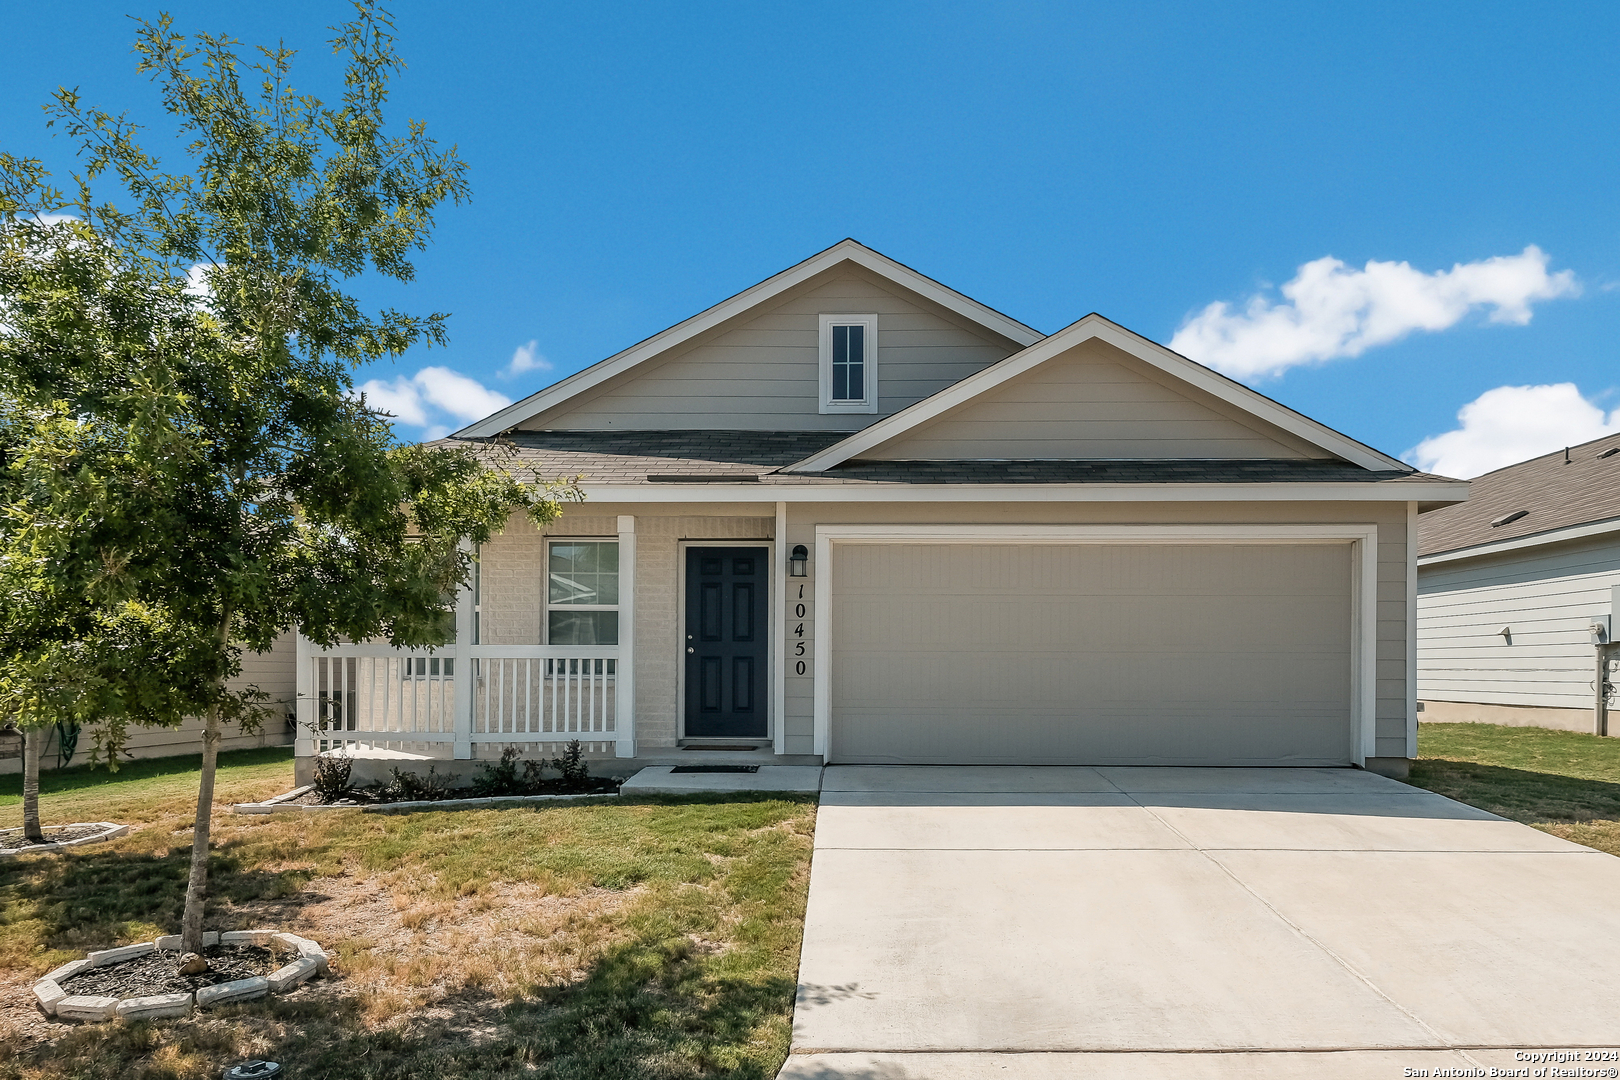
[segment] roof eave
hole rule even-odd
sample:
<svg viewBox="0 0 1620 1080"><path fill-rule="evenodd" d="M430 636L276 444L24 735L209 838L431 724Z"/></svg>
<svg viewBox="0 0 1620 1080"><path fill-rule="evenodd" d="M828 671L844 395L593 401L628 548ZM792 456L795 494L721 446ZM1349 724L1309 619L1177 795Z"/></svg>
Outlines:
<svg viewBox="0 0 1620 1080"><path fill-rule="evenodd" d="M1447 550L1418 555L1419 567L1467 559L1484 557L1614 533L1620 533L1620 517L1564 526L1542 532L1499 540L1481 542Z"/></svg>

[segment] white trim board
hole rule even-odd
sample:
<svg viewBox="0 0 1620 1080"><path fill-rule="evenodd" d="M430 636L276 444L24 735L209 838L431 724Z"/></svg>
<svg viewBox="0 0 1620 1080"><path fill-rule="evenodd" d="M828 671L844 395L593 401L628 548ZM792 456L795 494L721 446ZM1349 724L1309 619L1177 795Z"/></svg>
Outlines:
<svg viewBox="0 0 1620 1080"><path fill-rule="evenodd" d="M530 417L547 410L768 301L778 295L843 262L852 262L982 327L1025 347L1042 339L1041 333L857 242L849 238L685 320L454 433L459 438L480 438L498 435Z"/></svg>
<svg viewBox="0 0 1620 1080"><path fill-rule="evenodd" d="M1465 559L1488 556L1512 551L1620 532L1620 519L1577 525L1508 540L1491 542L1419 557L1416 565L1423 567Z"/></svg>
<svg viewBox="0 0 1620 1080"><path fill-rule="evenodd" d="M1099 339L1176 378L1336 456L1370 470L1412 471L1410 466L1334 430L1092 312L1067 327L897 413L876 422L845 439L783 470L787 472L820 472L842 463L896 438L989 391L1088 340Z"/></svg>
<svg viewBox="0 0 1620 1080"><path fill-rule="evenodd" d="M1352 761L1359 766L1376 753L1377 524L1148 525L817 525L816 530L815 622L813 633L813 752L830 761L831 714L832 546L836 543L1026 543L1034 544L1343 543L1352 544L1352 632L1351 739Z"/></svg>
<svg viewBox="0 0 1620 1080"><path fill-rule="evenodd" d="M695 503L986 502L1011 503L1067 502L1353 502L1464 501L1468 485L1463 481L1405 482L1395 483L1132 484L1112 483L992 484L915 484L883 483L794 485L738 484L581 484L590 502L691 504Z"/></svg>

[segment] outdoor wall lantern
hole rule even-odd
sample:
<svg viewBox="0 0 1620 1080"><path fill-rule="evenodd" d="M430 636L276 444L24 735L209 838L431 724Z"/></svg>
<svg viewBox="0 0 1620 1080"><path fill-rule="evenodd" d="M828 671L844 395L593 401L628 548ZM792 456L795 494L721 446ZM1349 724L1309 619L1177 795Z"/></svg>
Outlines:
<svg viewBox="0 0 1620 1080"><path fill-rule="evenodd" d="M790 576L797 578L802 578L807 576L808 551L805 545L799 544L793 548L790 557Z"/></svg>

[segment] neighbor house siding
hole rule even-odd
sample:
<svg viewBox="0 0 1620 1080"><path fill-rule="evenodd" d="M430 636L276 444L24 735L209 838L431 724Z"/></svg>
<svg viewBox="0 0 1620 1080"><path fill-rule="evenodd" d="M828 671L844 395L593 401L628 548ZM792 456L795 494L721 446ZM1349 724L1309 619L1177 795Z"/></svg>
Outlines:
<svg viewBox="0 0 1620 1080"><path fill-rule="evenodd" d="M877 419L871 414L819 414L819 315L823 313L878 314L877 370L880 416L894 413L1011 354L1018 346L902 290L848 268L795 289L766 311L741 318L659 361L651 362L518 425L521 430L577 429L857 430Z"/></svg>
<svg viewBox="0 0 1620 1080"><path fill-rule="evenodd" d="M1091 341L1060 355L908 433L860 455L867 459L896 460L1162 458L1266 459L1316 457L1302 441L1158 371L1105 342Z"/></svg>
<svg viewBox="0 0 1620 1080"><path fill-rule="evenodd" d="M1620 585L1620 543L1611 537L1602 537L1420 567L1418 595L1418 696L1420 700L1592 710L1595 654L1588 628L1594 615L1610 614L1612 586ZM1498 633L1504 626L1512 631L1507 638Z"/></svg>
<svg viewBox="0 0 1620 1080"><path fill-rule="evenodd" d="M291 746L296 732L288 718L295 712L296 688L296 660L295 637L291 632L281 635L268 653L244 653L240 675L228 683L232 689L243 689L252 684L269 696L268 713L255 733L247 734L236 724L225 724L221 750L231 750L273 746ZM172 728L132 727L128 730L121 759L152 758L201 753L203 723L199 718ZM84 764L94 747L95 726L83 728L73 759L67 765ZM58 761L55 732L51 732L45 748L44 768L55 768ZM19 758L0 759L0 774L21 772Z"/></svg>
<svg viewBox="0 0 1620 1080"><path fill-rule="evenodd" d="M803 542L814 552L816 524L1188 524L1375 523L1378 531L1375 691L1376 757L1408 758L1416 749L1408 747L1406 579L1407 509L1403 503L1053 503L1036 504L789 504L784 548ZM803 677L788 676L785 727L788 753L808 753L813 729L812 669ZM823 569L811 562L809 582ZM807 612L812 624L817 614L813 608Z"/></svg>

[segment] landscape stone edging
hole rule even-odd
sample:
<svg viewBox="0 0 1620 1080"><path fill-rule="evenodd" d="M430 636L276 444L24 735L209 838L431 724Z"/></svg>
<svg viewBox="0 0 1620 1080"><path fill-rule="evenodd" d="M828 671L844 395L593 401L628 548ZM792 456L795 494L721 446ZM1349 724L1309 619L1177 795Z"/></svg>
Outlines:
<svg viewBox="0 0 1620 1080"><path fill-rule="evenodd" d="M149 942L93 952L82 959L63 964L35 982L33 989L37 1004L45 1015L67 1020L104 1021L119 1017L127 1019L152 1019L189 1016L193 1008L242 1001L291 990L318 973L329 972L329 957L316 941L285 932L265 929L248 931L204 932L204 947L220 944L282 945L297 952L299 958L267 975L207 986L193 993L136 996L122 999L104 995L69 995L60 983L90 968L110 965L157 951L180 951L180 935L166 935Z"/></svg>
<svg viewBox="0 0 1620 1080"><path fill-rule="evenodd" d="M292 812L314 812L348 810L360 810L364 812L385 812L397 810L434 809L444 810L473 809L499 803L591 799L614 799L622 797L620 792L477 797L458 799L401 801L392 803L341 804L293 804L283 801L295 798L309 790L307 786L260 803L233 804L231 811L238 814L266 814Z"/></svg>
<svg viewBox="0 0 1620 1080"><path fill-rule="evenodd" d="M106 822L86 822L60 826L49 826L49 828L71 828L96 826L103 827L104 832L74 840L54 842L13 850L0 848L0 858L14 857L42 853L57 852L68 848L111 840L129 833L132 826ZM23 831L19 828L0 829L0 835Z"/></svg>

